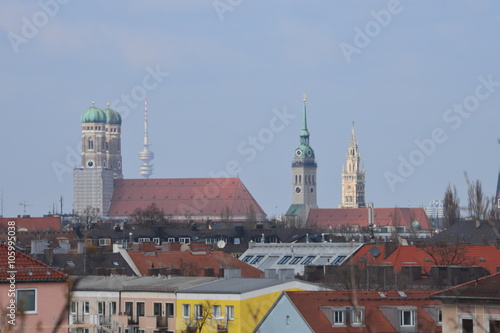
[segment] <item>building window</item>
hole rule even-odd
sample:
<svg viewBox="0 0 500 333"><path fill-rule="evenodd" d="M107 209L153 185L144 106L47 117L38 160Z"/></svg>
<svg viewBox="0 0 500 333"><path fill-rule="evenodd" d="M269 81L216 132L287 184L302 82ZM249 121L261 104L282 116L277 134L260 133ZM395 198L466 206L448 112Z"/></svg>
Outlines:
<svg viewBox="0 0 500 333"><path fill-rule="evenodd" d="M400 312L400 326L404 327L405 326L415 326L415 311L409 310L404 310Z"/></svg>
<svg viewBox="0 0 500 333"><path fill-rule="evenodd" d="M440 310L442 309L438 310L438 325L441 325L442 323L442 310Z"/></svg>
<svg viewBox="0 0 500 333"><path fill-rule="evenodd" d="M90 301L83 301L82 304L82 309L84 314L88 314L90 313L89 302Z"/></svg>
<svg viewBox="0 0 500 333"><path fill-rule="evenodd" d="M150 240L150 238L138 238L138 242L142 243L143 242L149 242Z"/></svg>
<svg viewBox="0 0 500 333"><path fill-rule="evenodd" d="M98 314L103 315L105 314L105 302L101 301L98 301Z"/></svg>
<svg viewBox="0 0 500 333"><path fill-rule="evenodd" d="M465 333L473 333L474 331L474 323L473 319L462 319L462 332Z"/></svg>
<svg viewBox="0 0 500 333"><path fill-rule="evenodd" d="M188 304L183 304L182 307L182 317L185 318L189 318L190 316L190 305Z"/></svg>
<svg viewBox="0 0 500 333"><path fill-rule="evenodd" d="M78 310L78 303L74 301L72 301L70 305L70 313L72 314L76 314Z"/></svg>
<svg viewBox="0 0 500 333"><path fill-rule="evenodd" d="M28 314L37 314L37 296L36 289L18 289L16 297L17 311L21 313Z"/></svg>
<svg viewBox="0 0 500 333"><path fill-rule="evenodd" d="M157 245L161 245L160 240L160 238L155 237L154 239L153 237L153 242Z"/></svg>
<svg viewBox="0 0 500 333"><path fill-rule="evenodd" d="M339 256L332 261L332 265L337 265L341 264L346 257L347 256Z"/></svg>
<svg viewBox="0 0 500 333"><path fill-rule="evenodd" d="M288 314L286 317L286 323L285 321L286 325L290 325L290 317Z"/></svg>
<svg viewBox="0 0 500 333"><path fill-rule="evenodd" d="M285 256L280 260L279 260L277 264L286 264L291 258L291 256Z"/></svg>
<svg viewBox="0 0 500 333"><path fill-rule="evenodd" d="M179 238L179 242L181 243L190 244L190 238L188 237L181 238L183 237Z"/></svg>
<svg viewBox="0 0 500 333"><path fill-rule="evenodd" d="M203 306L200 304L195 304L194 307L194 317L198 319L203 318Z"/></svg>
<svg viewBox="0 0 500 333"><path fill-rule="evenodd" d="M110 302L109 303L109 307L110 315L115 315L117 312L117 303L114 301Z"/></svg>
<svg viewBox="0 0 500 333"><path fill-rule="evenodd" d="M246 263L252 259L253 257L252 255L249 255L245 256L242 260L242 262L246 262Z"/></svg>
<svg viewBox="0 0 500 333"><path fill-rule="evenodd" d="M251 264L256 264L261 261L264 257L265 256L256 256L251 262Z"/></svg>
<svg viewBox="0 0 500 333"><path fill-rule="evenodd" d="M162 316L162 303L154 303L153 306L153 315L156 316Z"/></svg>
<svg viewBox="0 0 500 333"><path fill-rule="evenodd" d="M212 318L213 318L217 319L222 318L221 311L221 306L219 305L213 305L212 308Z"/></svg>
<svg viewBox="0 0 500 333"><path fill-rule="evenodd" d="M133 303L131 302L125 302L125 311L131 318L133 315Z"/></svg>
<svg viewBox="0 0 500 333"><path fill-rule="evenodd" d="M175 242L175 238L173 237L169 237L167 240L168 243L174 243Z"/></svg>
<svg viewBox="0 0 500 333"><path fill-rule="evenodd" d="M489 332L492 333L500 333L500 320L490 320L489 323Z"/></svg>
<svg viewBox="0 0 500 333"><path fill-rule="evenodd" d="M345 324L344 319L344 311L342 310L334 310L333 313L333 325L343 325Z"/></svg>
<svg viewBox="0 0 500 333"><path fill-rule="evenodd" d="M165 316L170 318L174 317L174 303L165 303Z"/></svg>
<svg viewBox="0 0 500 333"><path fill-rule="evenodd" d="M234 320L234 306L226 306L225 309L226 316L227 320Z"/></svg>
<svg viewBox="0 0 500 333"><path fill-rule="evenodd" d="M311 263L315 258L317 256L310 256L306 257L302 263L302 265L307 265Z"/></svg>
<svg viewBox="0 0 500 333"><path fill-rule="evenodd" d="M359 309L353 309L352 312L351 324L354 325L359 325L363 324L363 311Z"/></svg>
<svg viewBox="0 0 500 333"><path fill-rule="evenodd" d="M90 137L88 140L88 149L92 149L94 148L94 144L92 139Z"/></svg>
<svg viewBox="0 0 500 333"><path fill-rule="evenodd" d="M111 239L107 238L102 238L100 239L99 240L99 246L107 246L111 244Z"/></svg>
<svg viewBox="0 0 500 333"><path fill-rule="evenodd" d="M292 265L294 265L298 263L303 257L294 257L290 262L289 264Z"/></svg>
<svg viewBox="0 0 500 333"><path fill-rule="evenodd" d="M145 316L145 303L143 302L137 302L137 316Z"/></svg>

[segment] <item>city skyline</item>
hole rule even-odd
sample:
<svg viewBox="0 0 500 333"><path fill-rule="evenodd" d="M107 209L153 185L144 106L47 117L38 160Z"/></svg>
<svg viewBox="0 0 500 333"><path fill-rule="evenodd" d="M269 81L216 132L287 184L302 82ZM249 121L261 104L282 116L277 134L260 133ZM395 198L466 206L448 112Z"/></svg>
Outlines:
<svg viewBox="0 0 500 333"><path fill-rule="evenodd" d="M373 202L375 207L420 206L442 199L448 184L456 185L463 206L467 206L465 171L471 180L479 179L487 196L495 195L498 173L498 125L500 99L499 46L493 43L500 24L499 4L491 1L447 1L439 3L400 1L376 1L368 3L306 3L280 1L268 3L205 1L163 3L151 0L138 5L131 1L102 3L94 1L85 3L48 0L38 2L9 0L2 5L0 28L4 37L0 45L5 61L0 66L5 127L1 134L3 157L0 167L0 187L3 191L3 216L10 217L25 213L37 216L48 213L63 195L65 213L72 211L73 167L80 165L80 114L94 103L102 109L108 103L123 116L122 150L124 178L141 178L139 154L144 142L144 98L148 100L149 142L155 154L153 178L200 178L214 176L239 176L269 217L285 213L291 202L291 163L299 141L303 93L307 93L308 126L317 161L317 196L319 208L336 208L341 201L341 176L350 138L352 120L366 175L366 202Z"/></svg>

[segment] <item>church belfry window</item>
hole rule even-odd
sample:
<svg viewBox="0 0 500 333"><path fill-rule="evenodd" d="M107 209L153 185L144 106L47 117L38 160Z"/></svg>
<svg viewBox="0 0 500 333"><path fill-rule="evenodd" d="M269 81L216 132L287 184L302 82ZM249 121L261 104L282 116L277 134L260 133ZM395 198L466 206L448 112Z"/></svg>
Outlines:
<svg viewBox="0 0 500 333"><path fill-rule="evenodd" d="M92 138L89 138L88 141L88 149L92 149L94 148L94 144Z"/></svg>

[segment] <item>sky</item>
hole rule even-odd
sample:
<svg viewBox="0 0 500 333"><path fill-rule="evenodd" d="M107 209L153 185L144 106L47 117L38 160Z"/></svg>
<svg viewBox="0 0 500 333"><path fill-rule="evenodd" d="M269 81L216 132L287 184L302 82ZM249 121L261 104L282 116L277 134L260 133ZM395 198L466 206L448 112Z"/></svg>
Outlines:
<svg viewBox="0 0 500 333"><path fill-rule="evenodd" d="M448 184L455 185L463 206L467 206L466 176L481 181L486 195L495 195L499 169L500 71L500 2L481 0L416 1L406 0L337 1L257 0L149 0L141 1L119 0L97 1L44 0L36 1L4 0L0 5L0 91L2 102L0 141L0 187L3 193L2 215L10 217L25 213L38 217L51 212L63 196L63 213L71 212L73 197L73 168L80 166L81 113L94 103L104 109L108 103L123 115L122 140L124 178L140 178L138 153L142 150L144 98L148 100L150 149L155 153L153 178L191 178L239 176L269 217L285 213L292 201L291 164L299 139L304 92L307 96L308 127L317 162L318 207L335 209L341 201L341 174L354 121L361 159L366 171L366 199L377 207L422 206L443 198Z"/></svg>

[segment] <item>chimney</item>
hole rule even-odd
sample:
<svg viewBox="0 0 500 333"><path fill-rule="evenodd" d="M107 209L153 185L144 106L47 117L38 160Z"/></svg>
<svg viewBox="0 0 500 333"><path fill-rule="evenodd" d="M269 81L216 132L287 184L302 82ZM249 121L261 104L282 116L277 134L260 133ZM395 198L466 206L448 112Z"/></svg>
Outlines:
<svg viewBox="0 0 500 333"><path fill-rule="evenodd" d="M396 242L392 241L388 241L384 243L384 259L388 259L386 258L391 255L397 248L397 246Z"/></svg>
<svg viewBox="0 0 500 333"><path fill-rule="evenodd" d="M51 248L47 248L45 249L44 250L45 257L47 261L47 263L51 266L53 263L53 249Z"/></svg>

